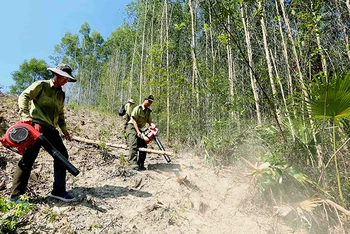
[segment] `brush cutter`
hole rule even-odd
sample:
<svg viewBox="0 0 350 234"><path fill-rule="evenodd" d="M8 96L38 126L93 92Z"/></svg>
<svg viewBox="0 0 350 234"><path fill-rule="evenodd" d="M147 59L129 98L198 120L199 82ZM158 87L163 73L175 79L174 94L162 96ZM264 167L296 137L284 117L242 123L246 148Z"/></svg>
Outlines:
<svg viewBox="0 0 350 234"><path fill-rule="evenodd" d="M146 128L148 129L144 130L142 136L146 143L147 144L148 144L152 141L155 140L155 141L160 149L160 150L165 151L165 149L161 143L158 137L159 131L159 129L157 128ZM170 163L171 161L170 157L168 155L164 154L164 157L167 162Z"/></svg>
<svg viewBox="0 0 350 234"><path fill-rule="evenodd" d="M38 139L41 144L48 153L55 159L57 159L63 163L68 171L73 175L76 176L79 174L79 170L75 167L58 151L54 147L39 131L39 129L35 128L29 124L24 123L18 122L7 130L5 134L0 140L3 146L21 155L23 155L27 149L32 148ZM36 127L40 127L39 125L35 125Z"/></svg>

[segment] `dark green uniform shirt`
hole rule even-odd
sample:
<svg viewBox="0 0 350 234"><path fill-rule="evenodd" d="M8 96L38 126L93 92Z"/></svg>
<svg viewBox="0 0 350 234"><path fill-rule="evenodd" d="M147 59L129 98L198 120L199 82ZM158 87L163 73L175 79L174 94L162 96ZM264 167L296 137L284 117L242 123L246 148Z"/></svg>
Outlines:
<svg viewBox="0 0 350 234"><path fill-rule="evenodd" d="M129 116L131 116L133 108L132 107L131 102L130 104L129 102L125 104L126 114Z"/></svg>
<svg viewBox="0 0 350 234"><path fill-rule="evenodd" d="M34 122L47 126L56 128L58 125L62 131L67 130L64 115L64 104L65 94L61 87L57 89L54 88L54 84L52 79L50 80L43 80L37 81L32 84L22 92L18 99L19 111L20 115L24 118L32 118ZM30 110L29 107L29 102L30 104Z"/></svg>
<svg viewBox="0 0 350 234"><path fill-rule="evenodd" d="M143 128L146 124L146 123L150 124L152 123L152 119L151 114L152 110L149 108L145 109L144 105L137 105L133 110L131 116L131 120L128 122L132 124L134 123L134 120L137 124L139 128Z"/></svg>

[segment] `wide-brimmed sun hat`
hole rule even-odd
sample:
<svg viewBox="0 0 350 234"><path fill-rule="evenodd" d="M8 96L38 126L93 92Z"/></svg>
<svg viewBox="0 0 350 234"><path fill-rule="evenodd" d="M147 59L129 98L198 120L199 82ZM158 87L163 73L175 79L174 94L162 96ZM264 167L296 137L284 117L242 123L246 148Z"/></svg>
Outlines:
<svg viewBox="0 0 350 234"><path fill-rule="evenodd" d="M129 99L128 102L129 103L134 104L135 103L133 99Z"/></svg>
<svg viewBox="0 0 350 234"><path fill-rule="evenodd" d="M47 70L49 70L57 74L67 78L68 80L68 82L76 82L77 80L73 77L72 73L72 69L66 64L60 63L54 68L47 68Z"/></svg>

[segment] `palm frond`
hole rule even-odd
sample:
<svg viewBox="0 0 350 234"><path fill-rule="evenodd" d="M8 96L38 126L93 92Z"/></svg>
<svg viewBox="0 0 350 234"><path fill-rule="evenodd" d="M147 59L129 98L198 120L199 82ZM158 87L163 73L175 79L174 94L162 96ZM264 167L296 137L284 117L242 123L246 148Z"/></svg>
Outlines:
<svg viewBox="0 0 350 234"><path fill-rule="evenodd" d="M307 85L307 92L309 96L307 102L310 113L313 118L320 119L333 119L336 121L343 119L350 119L350 71L346 76L342 77L335 73L333 76L328 79L325 76L321 75L315 78L313 82Z"/></svg>

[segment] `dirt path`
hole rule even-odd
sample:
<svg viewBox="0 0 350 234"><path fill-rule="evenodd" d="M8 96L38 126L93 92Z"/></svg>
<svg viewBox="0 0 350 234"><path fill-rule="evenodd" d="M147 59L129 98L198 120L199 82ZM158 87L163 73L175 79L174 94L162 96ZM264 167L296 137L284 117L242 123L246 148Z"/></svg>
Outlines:
<svg viewBox="0 0 350 234"><path fill-rule="evenodd" d="M175 158L173 164L165 164L161 157L151 155L148 159L148 170L141 172L120 168L116 160L96 164L77 177L69 176L68 184L71 192L78 196L78 201L68 204L44 197L37 199L41 202L37 204L41 211L46 210L57 215L53 223L45 222L45 216L38 216L34 223L41 223L40 231L45 226L50 233L67 233L75 230L79 233L83 231L94 233L288 233L286 227L280 224L280 220L270 214L266 207L257 207L254 203L252 188L248 180L244 178L242 172L228 168L217 173L207 167L196 157L185 152L181 157ZM45 191L50 192L50 186ZM74 159L76 165L79 160Z"/></svg>
<svg viewBox="0 0 350 234"><path fill-rule="evenodd" d="M66 142L70 155L70 161L82 172L76 177L69 174L67 182L68 190L77 197L77 201L68 204L46 197L52 187L53 174L52 169L52 157L42 150L32 172L28 193L36 207L28 216L28 224L23 227L29 233L172 233L202 233L206 234L221 233L297 233L283 223L278 217L273 215L270 207L266 207L260 203L256 190L245 175L247 171L245 164L219 169L209 168L202 159L189 151L177 152L171 164L167 164L163 157L155 154L148 154L146 161L147 170L142 172L131 170L124 165L123 159L127 154L127 150L107 148L103 151L85 143L74 142ZM122 124L119 119L114 116L103 115L93 111L78 110L69 107L66 113L71 134L86 138L115 143L123 142L120 130L114 132L114 129L122 129ZM6 188L0 191L0 196L8 196L11 188L13 170L19 159L18 155L1 147L0 152L1 171L0 180L5 182ZM3 115L9 126L17 120L15 106L13 111L7 111Z"/></svg>

